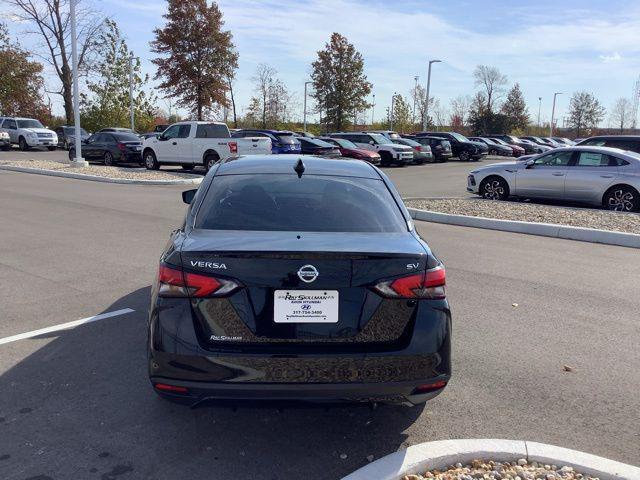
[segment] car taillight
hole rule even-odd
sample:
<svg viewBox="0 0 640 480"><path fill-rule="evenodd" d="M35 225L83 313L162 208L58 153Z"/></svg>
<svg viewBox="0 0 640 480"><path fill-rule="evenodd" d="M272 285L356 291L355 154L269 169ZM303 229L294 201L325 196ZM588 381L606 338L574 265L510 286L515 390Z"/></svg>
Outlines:
<svg viewBox="0 0 640 480"><path fill-rule="evenodd" d="M123 152L126 151L126 145L122 143L117 143L117 148L121 151Z"/></svg>
<svg viewBox="0 0 640 480"><path fill-rule="evenodd" d="M232 280L203 275L182 271L164 264L160 264L158 277L159 285L159 290L158 295L162 297L185 297L189 296L198 298L216 296L225 296L241 286Z"/></svg>
<svg viewBox="0 0 640 480"><path fill-rule="evenodd" d="M237 142L229 142L229 147L230 153L235 154L239 153L238 152L238 146Z"/></svg>
<svg viewBox="0 0 640 480"><path fill-rule="evenodd" d="M415 151L420 152L422 151L422 147L420 146L415 146L414 149Z"/></svg>
<svg viewBox="0 0 640 480"><path fill-rule="evenodd" d="M411 298L434 299L445 299L445 292L446 274L443 264L421 273L386 281L382 281L374 286L374 290L386 297L391 298Z"/></svg>

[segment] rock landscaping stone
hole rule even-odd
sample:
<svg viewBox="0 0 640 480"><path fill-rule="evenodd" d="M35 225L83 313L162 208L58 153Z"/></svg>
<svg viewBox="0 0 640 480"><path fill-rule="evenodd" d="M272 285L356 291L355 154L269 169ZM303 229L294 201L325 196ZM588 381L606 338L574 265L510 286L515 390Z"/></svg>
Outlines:
<svg viewBox="0 0 640 480"><path fill-rule="evenodd" d="M424 200L409 200L405 202L408 207L442 213L490 218L495 219L554 224L640 234L640 213L626 213L588 208L579 208L561 207L529 203L506 201L494 201L479 199L426 199Z"/></svg>
<svg viewBox="0 0 640 480"><path fill-rule="evenodd" d="M445 469L434 470L420 474L405 475L401 480L470 480L474 479L491 480L521 480L525 479L534 480L598 480L597 478L575 472L572 467L566 466L561 467L546 465L540 465L535 462L529 463L524 459L520 459L516 462L501 462L481 460L474 460L469 464L463 466L460 462Z"/></svg>

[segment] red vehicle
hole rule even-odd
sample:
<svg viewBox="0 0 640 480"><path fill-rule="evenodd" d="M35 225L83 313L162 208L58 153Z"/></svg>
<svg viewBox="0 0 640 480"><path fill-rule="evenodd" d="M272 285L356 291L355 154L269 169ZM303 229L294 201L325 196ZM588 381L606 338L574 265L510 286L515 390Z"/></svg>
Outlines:
<svg viewBox="0 0 640 480"><path fill-rule="evenodd" d="M379 154L375 152L359 148L352 142L348 140L340 138L325 137L321 137L320 140L336 145L339 149L342 156L366 161L375 165L380 164L381 158Z"/></svg>

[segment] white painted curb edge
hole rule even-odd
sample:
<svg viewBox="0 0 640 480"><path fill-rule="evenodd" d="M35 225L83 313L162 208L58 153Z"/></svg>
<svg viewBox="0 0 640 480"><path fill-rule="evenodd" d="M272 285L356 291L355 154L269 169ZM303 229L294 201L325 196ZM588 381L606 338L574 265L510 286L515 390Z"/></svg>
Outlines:
<svg viewBox="0 0 640 480"><path fill-rule="evenodd" d="M94 181L108 183L127 184L150 185L196 185L201 183L204 178L166 180L138 180L103 177L93 175L65 172L55 170L37 169L23 167L19 167L7 165L0 165L0 170L5 170L18 172L44 175Z"/></svg>
<svg viewBox="0 0 640 480"><path fill-rule="evenodd" d="M416 220L487 229L552 237L566 239L636 248L640 248L640 235L636 234L560 225L554 224L494 219L490 218L440 213L432 211L409 208L410 216Z"/></svg>
<svg viewBox="0 0 640 480"><path fill-rule="evenodd" d="M535 461L542 464L573 467L578 473L597 477L603 480L640 480L640 468L582 452L534 442L496 439L463 439L428 442L412 446L384 457L362 468L343 478L343 480L398 480L409 474L421 474L433 469L443 469L458 462L466 464L476 459L513 462L523 458L530 462Z"/></svg>

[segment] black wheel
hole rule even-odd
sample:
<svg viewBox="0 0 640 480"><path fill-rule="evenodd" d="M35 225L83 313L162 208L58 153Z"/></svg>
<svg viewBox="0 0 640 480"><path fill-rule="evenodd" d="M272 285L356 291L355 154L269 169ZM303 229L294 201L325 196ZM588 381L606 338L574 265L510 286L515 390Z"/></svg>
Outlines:
<svg viewBox="0 0 640 480"><path fill-rule="evenodd" d="M71 148L70 148L68 152L68 157L70 162L73 162L75 157L75 149Z"/></svg>
<svg viewBox="0 0 640 480"><path fill-rule="evenodd" d="M470 159L470 155L468 151L462 151L458 156L460 161L469 161Z"/></svg>
<svg viewBox="0 0 640 480"><path fill-rule="evenodd" d="M380 164L383 167L387 167L391 165L392 161L391 155L387 152L380 152L381 161Z"/></svg>
<svg viewBox="0 0 640 480"><path fill-rule="evenodd" d="M19 144L19 149L22 151L26 151L30 148L29 147L24 137L20 136L22 137L19 137L18 146Z"/></svg>
<svg viewBox="0 0 640 480"><path fill-rule="evenodd" d="M107 166L114 166L116 163L112 153L108 151L106 151L103 156L104 164Z"/></svg>
<svg viewBox="0 0 640 480"><path fill-rule="evenodd" d="M219 157L217 155L213 154L207 154L204 159L204 165L205 169L207 172L219 161Z"/></svg>
<svg viewBox="0 0 640 480"><path fill-rule="evenodd" d="M188 171L189 171L193 170L194 166L195 165L181 165L182 169Z"/></svg>
<svg viewBox="0 0 640 480"><path fill-rule="evenodd" d="M492 176L482 181L480 188L480 193L483 198L494 200L504 200L508 198L509 194L509 188L507 183L502 177Z"/></svg>
<svg viewBox="0 0 640 480"><path fill-rule="evenodd" d="M603 198L603 206L610 210L627 212L638 211L640 208L640 194L633 188L628 186L620 185L611 188L605 194Z"/></svg>
<svg viewBox="0 0 640 480"><path fill-rule="evenodd" d="M144 153L143 163L144 161L144 166L149 170L158 170L160 166L153 151L149 150Z"/></svg>
<svg viewBox="0 0 640 480"><path fill-rule="evenodd" d="M489 155L491 155L496 156L497 154L497 150L493 149L492 149L488 151Z"/></svg>

